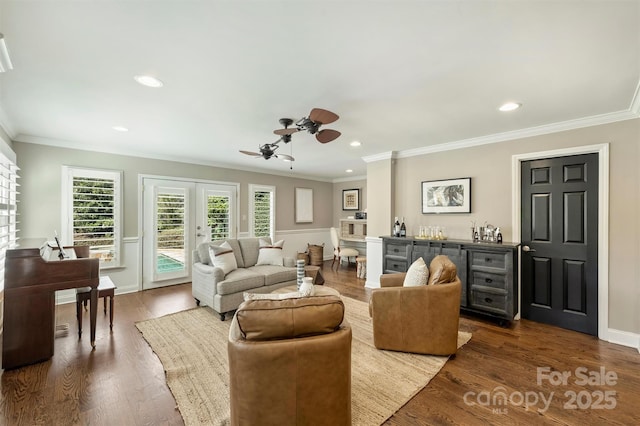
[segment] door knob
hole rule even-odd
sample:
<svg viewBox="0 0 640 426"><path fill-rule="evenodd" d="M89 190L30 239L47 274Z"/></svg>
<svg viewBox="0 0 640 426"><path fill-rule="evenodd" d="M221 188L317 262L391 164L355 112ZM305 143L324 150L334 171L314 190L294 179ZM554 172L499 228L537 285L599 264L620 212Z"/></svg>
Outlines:
<svg viewBox="0 0 640 426"><path fill-rule="evenodd" d="M533 252L537 251L535 249L531 249L528 245L525 245L522 247L522 251L525 252Z"/></svg>
<svg viewBox="0 0 640 426"><path fill-rule="evenodd" d="M206 234L198 233L195 235L198 237L204 237L205 235Z"/></svg>

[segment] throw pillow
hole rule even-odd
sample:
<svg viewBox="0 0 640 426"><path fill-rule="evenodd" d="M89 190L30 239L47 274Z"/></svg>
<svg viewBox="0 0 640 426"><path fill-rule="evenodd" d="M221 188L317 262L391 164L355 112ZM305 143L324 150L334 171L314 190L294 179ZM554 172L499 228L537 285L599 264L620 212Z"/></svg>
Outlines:
<svg viewBox="0 0 640 426"><path fill-rule="evenodd" d="M209 252L212 263L214 267L219 267L223 270L225 275L234 270L237 269L237 264L235 256L232 248L230 244L226 241L219 246L213 245L209 245Z"/></svg>
<svg viewBox="0 0 640 426"><path fill-rule="evenodd" d="M422 257L420 257L410 266L406 274L403 284L404 287L419 286L426 285L429 278L429 270L427 266Z"/></svg>
<svg viewBox="0 0 640 426"><path fill-rule="evenodd" d="M437 255L432 261L430 265L430 275L428 283L429 285L450 283L456 280L457 274L457 269L455 264L445 255Z"/></svg>
<svg viewBox="0 0 640 426"><path fill-rule="evenodd" d="M277 241L276 243L272 244L265 240L261 239L259 241L259 248L258 259L255 265L272 265L283 266L283 250L284 240Z"/></svg>

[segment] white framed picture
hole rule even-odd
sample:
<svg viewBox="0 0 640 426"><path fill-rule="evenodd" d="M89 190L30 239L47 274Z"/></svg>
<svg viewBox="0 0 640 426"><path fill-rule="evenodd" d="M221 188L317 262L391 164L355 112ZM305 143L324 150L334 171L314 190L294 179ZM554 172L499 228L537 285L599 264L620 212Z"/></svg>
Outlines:
<svg viewBox="0 0 640 426"><path fill-rule="evenodd" d="M309 188L295 188L295 223L313 223L313 189Z"/></svg>

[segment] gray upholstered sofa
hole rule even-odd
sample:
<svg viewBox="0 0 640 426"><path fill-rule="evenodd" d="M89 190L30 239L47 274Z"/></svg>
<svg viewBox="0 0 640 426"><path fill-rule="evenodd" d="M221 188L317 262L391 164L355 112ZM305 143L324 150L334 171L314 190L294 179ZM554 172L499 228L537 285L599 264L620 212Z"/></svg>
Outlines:
<svg viewBox="0 0 640 426"><path fill-rule="evenodd" d="M296 284L296 273L295 262L293 258L284 258L283 266L269 265L256 265L259 254L259 238L226 239L232 248L238 268L225 275L221 268L213 266L209 253L209 244L220 245L226 240L200 244L193 253L192 276L192 294L198 305L210 306L220 315L221 321L225 319L226 314L237 309L243 301L243 292L262 293L268 293L279 288ZM271 239L265 236L260 239L267 240L271 245Z"/></svg>

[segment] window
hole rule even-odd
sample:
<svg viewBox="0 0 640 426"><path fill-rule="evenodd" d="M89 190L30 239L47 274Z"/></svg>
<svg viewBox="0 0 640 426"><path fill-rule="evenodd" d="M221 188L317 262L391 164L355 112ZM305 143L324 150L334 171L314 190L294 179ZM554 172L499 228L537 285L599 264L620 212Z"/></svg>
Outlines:
<svg viewBox="0 0 640 426"><path fill-rule="evenodd" d="M253 185L249 184L249 210L250 218L249 229L250 235L255 237L268 236L274 239L275 235L275 187L271 186Z"/></svg>
<svg viewBox="0 0 640 426"><path fill-rule="evenodd" d="M17 166L3 154L0 154L0 290L4 289L4 272L5 256L7 249L12 249L16 247L17 239L17 217L16 206L18 170Z"/></svg>
<svg viewBox="0 0 640 426"><path fill-rule="evenodd" d="M90 247L91 257L99 258L101 268L110 267L117 267L121 265L121 177L122 173L118 171L87 169L63 166L62 211L62 231L63 243Z"/></svg>
<svg viewBox="0 0 640 426"><path fill-rule="evenodd" d="M207 194L207 225L210 229L211 234L210 238L212 241L219 240L223 240L231 237L230 226L231 215L230 206L231 199L230 195L221 195Z"/></svg>
<svg viewBox="0 0 640 426"><path fill-rule="evenodd" d="M156 266L156 279L159 279L160 274L165 274L169 273L179 276L183 276L185 271L185 263L184 261L186 245L185 247L187 216L187 195L185 190L181 188L158 188L156 196L156 249L157 253Z"/></svg>

